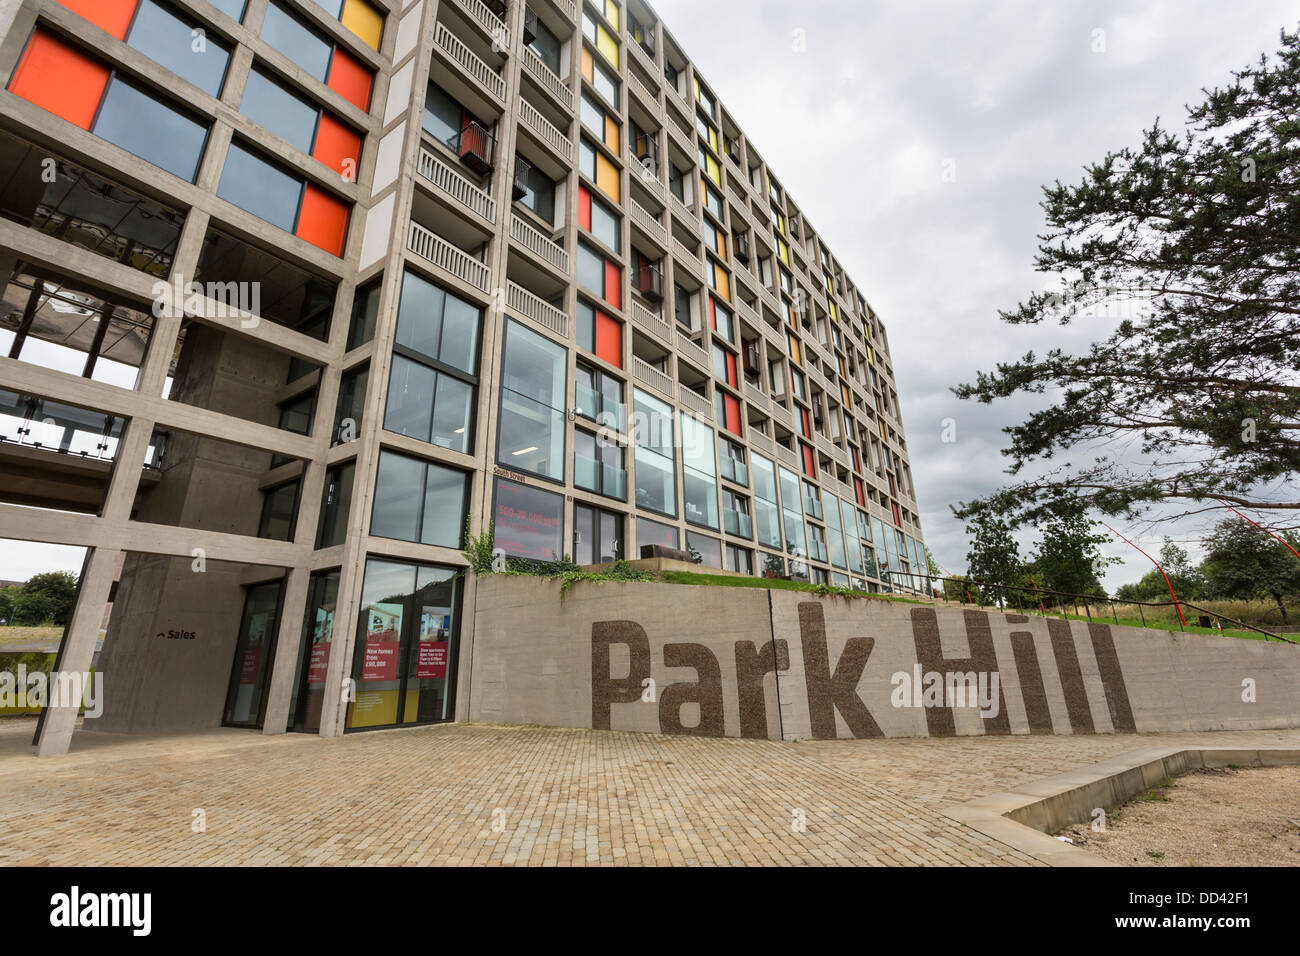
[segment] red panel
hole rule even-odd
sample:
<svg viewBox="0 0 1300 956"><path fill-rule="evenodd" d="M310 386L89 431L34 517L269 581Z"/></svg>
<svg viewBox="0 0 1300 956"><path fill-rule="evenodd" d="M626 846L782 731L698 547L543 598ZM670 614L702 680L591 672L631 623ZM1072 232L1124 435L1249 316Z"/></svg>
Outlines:
<svg viewBox="0 0 1300 956"><path fill-rule="evenodd" d="M352 181L356 180L359 163L359 153L361 146L361 136L338 120L330 113L322 111L312 156L332 170Z"/></svg>
<svg viewBox="0 0 1300 956"><path fill-rule="evenodd" d="M901 527L901 520L897 503L891 501L892 508L894 517L895 525Z"/></svg>
<svg viewBox="0 0 1300 956"><path fill-rule="evenodd" d="M84 129L89 130L108 80L109 70L98 62L41 30L36 30L13 75L9 88L11 92Z"/></svg>
<svg viewBox="0 0 1300 956"><path fill-rule="evenodd" d="M717 328L716 315L716 305L714 300L710 296L709 300L709 310L711 327L715 332Z"/></svg>
<svg viewBox="0 0 1300 956"><path fill-rule="evenodd" d="M597 310L596 315L596 328L595 355L614 366L621 368L622 348L621 338L622 328L620 323L611 317Z"/></svg>
<svg viewBox="0 0 1300 956"><path fill-rule="evenodd" d="M854 477L855 494L857 505L865 507L863 484L860 478Z"/></svg>
<svg viewBox="0 0 1300 956"><path fill-rule="evenodd" d="M853 447L852 450L854 466L854 471L862 471L858 447Z"/></svg>
<svg viewBox="0 0 1300 956"><path fill-rule="evenodd" d="M591 231L591 195L585 188L580 186L579 189L579 198L578 215L580 227L589 232Z"/></svg>
<svg viewBox="0 0 1300 956"><path fill-rule="evenodd" d="M336 256L342 255L348 220L348 207L342 202L325 193L311 184L306 184L296 235Z"/></svg>
<svg viewBox="0 0 1300 956"><path fill-rule="evenodd" d="M816 470L814 457L812 449L809 445L800 443L804 466L805 474L811 478L816 478Z"/></svg>
<svg viewBox="0 0 1300 956"><path fill-rule="evenodd" d="M801 434L805 437L810 437L811 432L808 413L806 409L799 407Z"/></svg>
<svg viewBox="0 0 1300 956"><path fill-rule="evenodd" d="M368 113L373 81L373 75L369 69L341 49L336 48L333 54L327 85L362 110Z"/></svg>
<svg viewBox="0 0 1300 956"><path fill-rule="evenodd" d="M621 308L621 273L619 267L614 263L606 261L605 266L605 300L616 308Z"/></svg>
<svg viewBox="0 0 1300 956"><path fill-rule="evenodd" d="M728 394L724 394L725 410L725 416L726 420L725 425L726 429L737 435L741 435L740 426L740 408L738 399Z"/></svg>
<svg viewBox="0 0 1300 956"><path fill-rule="evenodd" d="M727 382L732 388L738 388L736 362L735 354L728 351L726 354L726 360Z"/></svg>
<svg viewBox="0 0 1300 956"><path fill-rule="evenodd" d="M121 40L125 39L127 31L139 0L58 0L63 6Z"/></svg>

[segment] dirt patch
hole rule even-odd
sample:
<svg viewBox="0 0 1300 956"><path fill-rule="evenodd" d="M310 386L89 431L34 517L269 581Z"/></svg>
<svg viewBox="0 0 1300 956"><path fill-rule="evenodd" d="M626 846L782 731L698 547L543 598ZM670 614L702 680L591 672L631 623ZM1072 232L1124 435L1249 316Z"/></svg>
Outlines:
<svg viewBox="0 0 1300 956"><path fill-rule="evenodd" d="M1300 767L1230 768L1198 770L1170 779L1106 814L1105 831L1096 831L1087 823L1063 829L1059 835L1070 838L1075 846L1113 863L1134 866L1300 866Z"/></svg>

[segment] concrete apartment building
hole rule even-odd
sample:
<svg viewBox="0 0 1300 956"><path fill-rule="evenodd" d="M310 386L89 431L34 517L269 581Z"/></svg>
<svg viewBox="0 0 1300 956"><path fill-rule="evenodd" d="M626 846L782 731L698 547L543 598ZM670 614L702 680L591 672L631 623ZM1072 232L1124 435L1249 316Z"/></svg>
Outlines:
<svg viewBox="0 0 1300 956"><path fill-rule="evenodd" d="M704 77L642 0L11 0L0 4L0 253L6 282L0 328L0 538L86 547L80 595L56 665L65 672L89 669L107 601L114 603L101 656L106 712L86 729L138 732L225 725L322 733L465 718L475 587L461 553L464 533L494 524L496 545L511 556L596 563L639 556L647 545L691 551L708 567L884 590L905 587L925 556L885 326ZM40 754L65 752L77 717L73 707L47 707L36 738Z"/></svg>

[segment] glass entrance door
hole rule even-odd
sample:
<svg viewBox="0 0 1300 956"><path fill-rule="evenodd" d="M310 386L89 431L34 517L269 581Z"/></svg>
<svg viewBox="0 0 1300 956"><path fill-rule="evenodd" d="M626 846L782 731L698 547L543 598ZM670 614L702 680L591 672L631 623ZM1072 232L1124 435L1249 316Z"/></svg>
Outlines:
<svg viewBox="0 0 1300 956"><path fill-rule="evenodd" d="M234 658L223 719L226 726L261 728L277 636L283 581L277 581L248 588Z"/></svg>
<svg viewBox="0 0 1300 956"><path fill-rule="evenodd" d="M349 730L443 721L454 717L454 688L459 620L459 583L452 568L368 559L366 569L352 674L356 684L355 699L349 704L347 726Z"/></svg>

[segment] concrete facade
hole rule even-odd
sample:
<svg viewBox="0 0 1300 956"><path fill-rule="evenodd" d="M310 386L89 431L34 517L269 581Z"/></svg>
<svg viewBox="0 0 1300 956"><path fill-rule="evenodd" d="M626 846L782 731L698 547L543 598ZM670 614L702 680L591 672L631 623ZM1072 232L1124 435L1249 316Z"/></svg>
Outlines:
<svg viewBox="0 0 1300 956"><path fill-rule="evenodd" d="M785 591L638 583L578 584L562 596L554 582L509 576L480 579L469 714L473 720L642 732L793 740L972 735L1130 733L1272 729L1300 727L1300 648L1290 645L870 599L845 599ZM943 689L926 699L926 685Z"/></svg>
<svg viewBox="0 0 1300 956"><path fill-rule="evenodd" d="M468 490L456 519L477 531L498 520L498 477L557 496L562 551L577 544L577 507L598 507L615 518L618 551L639 554L638 519L717 543L720 561L882 590L907 585L923 541L884 324L649 5L542 0L487 5L479 0L230 0L163 3L165 10L230 53L216 93L154 60L144 44L55 0L0 3L0 156L13 198L0 221L0 265L8 281L25 269L51 288L79 289L147 316L159 282L242 280L256 255L334 287L324 327L229 313L211 297L156 313L121 366L136 372L130 385L92 371L102 335L86 346L65 326L43 333L16 290L5 317L9 356L0 358L0 389L45 410L10 416L0 455L0 538L80 546L88 550L76 612L63 641L58 668L85 672L116 581L117 599L100 663L108 704L100 729L146 731L216 726L239 667L241 615L252 587L278 581L279 601L258 674L266 693L256 722L268 734L287 730L309 662L304 637L319 621L310 594L328 576L331 650L310 709L327 737L348 728L350 682L363 674L358 642L368 559L458 570L466 566L459 547L371 533L381 455L393 452L464 473ZM620 498L582 485L575 462L575 434L584 430L576 379L579 362L618 383L627 408L639 390L740 448L750 473L715 475L712 528L688 520L681 445L673 462L671 515L640 507L634 436L619 432L627 492ZM466 452L385 428L404 275L425 278L481 311ZM70 45L206 129L192 180L171 172L10 88L36 34ZM508 321L564 351L561 479L524 474L498 442L502 413L502 340ZM52 164L72 166L176 215L177 241L147 269L45 216L40 173ZM349 210L346 237L337 254L217 194L236 145ZM255 69L360 137L356 169L334 170L299 145L248 118L243 104ZM285 16L372 77L365 109L290 54L279 35ZM491 133L491 167L482 173L427 128L431 82ZM110 418L118 430L91 453L34 444L31 424L56 406ZM448 682L455 684L455 718L470 717L477 582L461 582ZM756 537L755 454L798 476L795 495L781 494L775 545ZM346 464L353 474L336 544L317 547L328 474ZM287 540L259 537L264 500L289 481L298 484ZM521 163L541 172L555 189L550 220L513 198ZM616 240L609 246L580 225L580 187L617 213ZM619 277L603 298L578 282L580 248L596 248ZM76 714L67 707L49 709L38 736L41 754L66 751ZM579 304L592 302L620 328L617 346L580 341ZM215 236L237 239L248 261L200 271ZM363 367L368 378L340 440L339 393ZM841 500L866 533L839 539L823 509ZM353 340L358 290L375 293L373 333ZM44 361L24 341L75 346L77 364ZM601 135L583 122L582 97L595 101L617 131ZM286 410L311 395L306 424L288 425ZM553 70L526 34L555 39ZM732 316L728 335L713 327L711 301ZM600 157L599 174L581 166L587 149ZM585 50L606 76L584 71ZM141 6L115 0L96 13ZM159 466L157 435L170 435Z"/></svg>

